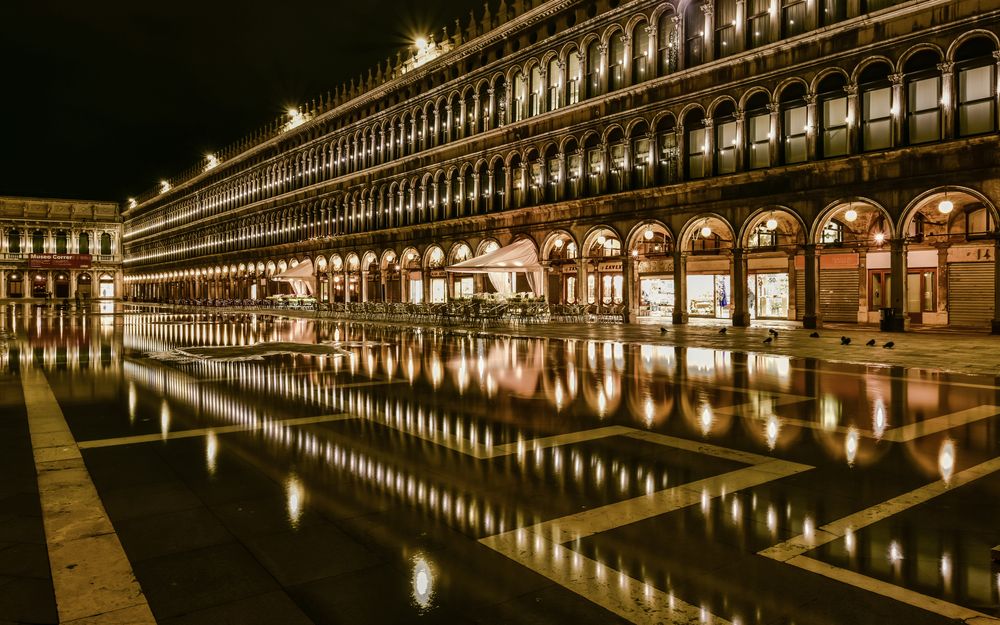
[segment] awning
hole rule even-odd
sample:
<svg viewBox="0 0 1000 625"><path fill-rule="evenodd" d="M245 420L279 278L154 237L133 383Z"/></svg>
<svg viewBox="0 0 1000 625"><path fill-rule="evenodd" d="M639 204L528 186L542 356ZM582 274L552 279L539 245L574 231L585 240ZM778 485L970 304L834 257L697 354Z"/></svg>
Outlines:
<svg viewBox="0 0 1000 625"><path fill-rule="evenodd" d="M534 246L530 240L522 239L492 252L446 267L446 271L454 273L486 273L497 292L506 297L512 294L514 282L509 274L518 273L525 273L530 287L534 294L540 294L543 273L543 269L539 262Z"/></svg>
<svg viewBox="0 0 1000 625"><path fill-rule="evenodd" d="M271 277L272 280L289 282L296 295L310 295L315 292L316 280L313 269L313 262L309 259L303 259L299 264Z"/></svg>
<svg viewBox="0 0 1000 625"><path fill-rule="evenodd" d="M460 273L521 272L530 273L541 272L542 268L538 261L534 246L531 241L523 239L509 245L480 256L447 267L446 271Z"/></svg>

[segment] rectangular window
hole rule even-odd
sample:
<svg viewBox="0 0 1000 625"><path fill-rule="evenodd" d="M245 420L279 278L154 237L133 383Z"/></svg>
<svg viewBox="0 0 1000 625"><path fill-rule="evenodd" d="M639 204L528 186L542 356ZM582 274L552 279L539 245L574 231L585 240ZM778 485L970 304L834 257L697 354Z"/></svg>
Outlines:
<svg viewBox="0 0 1000 625"><path fill-rule="evenodd" d="M807 158L806 132L807 118L807 107L803 106L788 108L784 111L784 162L788 164L793 163L804 162Z"/></svg>
<svg viewBox="0 0 1000 625"><path fill-rule="evenodd" d="M828 25L845 20L847 15L846 8L846 0L822 0L822 13L820 17L822 25Z"/></svg>
<svg viewBox="0 0 1000 625"><path fill-rule="evenodd" d="M869 310L876 311L882 308L886 308L891 307L890 301L891 295L891 273L887 270L875 270L869 272L870 277L869 300Z"/></svg>
<svg viewBox="0 0 1000 625"><path fill-rule="evenodd" d="M864 150L877 150L891 147L891 87L885 87L866 90L863 94L863 118L862 137Z"/></svg>
<svg viewBox="0 0 1000 625"><path fill-rule="evenodd" d="M582 74L579 56L576 52L571 52L568 56L568 61L566 73L567 87L567 104L572 105L577 103L580 98L580 79Z"/></svg>
<svg viewBox="0 0 1000 625"><path fill-rule="evenodd" d="M8 246L9 252L15 254L20 253L21 249L21 245L20 234L18 231L11 231L8 236Z"/></svg>
<svg viewBox="0 0 1000 625"><path fill-rule="evenodd" d="M822 146L822 156L827 157L844 155L848 153L847 144L847 97L841 97L822 100L822 107L823 139Z"/></svg>
<svg viewBox="0 0 1000 625"><path fill-rule="evenodd" d="M714 10L715 16L715 35L716 57L721 58L733 54L737 51L735 42L736 26L736 0L717 0Z"/></svg>
<svg viewBox="0 0 1000 625"><path fill-rule="evenodd" d="M647 177L650 148L650 140L644 138L633 141L633 165L632 169L633 175L633 183L638 189L647 186Z"/></svg>
<svg viewBox="0 0 1000 625"><path fill-rule="evenodd" d="M940 77L936 76L919 80L915 80L908 83L907 115L908 119L908 137L911 144L941 140L941 116L939 104L940 98Z"/></svg>
<svg viewBox="0 0 1000 625"><path fill-rule="evenodd" d="M736 171L736 149L737 135L736 131L737 125L735 121L717 124L716 129L716 174L721 174L732 173Z"/></svg>
<svg viewBox="0 0 1000 625"><path fill-rule="evenodd" d="M990 65L959 70L958 80L959 104L959 135L966 136L994 131L994 95L995 91L994 82L994 67Z"/></svg>
<svg viewBox="0 0 1000 625"><path fill-rule="evenodd" d="M747 27L746 31L747 47L750 48L761 46L770 42L770 0L749 0L747 3Z"/></svg>
<svg viewBox="0 0 1000 625"><path fill-rule="evenodd" d="M32 252L36 254L44 252L44 235L40 232L34 232L32 239Z"/></svg>
<svg viewBox="0 0 1000 625"><path fill-rule="evenodd" d="M603 159L602 150L598 148L599 149L591 149L588 153L588 173L593 177L601 176L602 170L602 161Z"/></svg>
<svg viewBox="0 0 1000 625"><path fill-rule="evenodd" d="M659 151L658 158L658 165L660 169L660 181L663 183L672 183L676 181L677 175L677 156L676 133L669 131L660 134L658 138Z"/></svg>
<svg viewBox="0 0 1000 625"><path fill-rule="evenodd" d="M806 8L806 4L805 0L783 0L782 5L782 30L784 38L791 37L805 32Z"/></svg>
<svg viewBox="0 0 1000 625"><path fill-rule="evenodd" d="M766 113L758 115L750 116L748 125L750 153L749 158L750 168L753 169L765 168L770 166L770 115Z"/></svg>
<svg viewBox="0 0 1000 625"><path fill-rule="evenodd" d="M661 18L656 37L658 44L659 70L662 75L676 70L676 57L675 44L676 30L669 15Z"/></svg>
<svg viewBox="0 0 1000 625"><path fill-rule="evenodd" d="M64 233L58 233L56 237L56 253L61 254L65 254L67 251L67 235Z"/></svg>
<svg viewBox="0 0 1000 625"><path fill-rule="evenodd" d="M702 128L692 130L688 132L687 137L688 177L692 179L701 178L705 176L705 164L704 160L706 145L706 130Z"/></svg>

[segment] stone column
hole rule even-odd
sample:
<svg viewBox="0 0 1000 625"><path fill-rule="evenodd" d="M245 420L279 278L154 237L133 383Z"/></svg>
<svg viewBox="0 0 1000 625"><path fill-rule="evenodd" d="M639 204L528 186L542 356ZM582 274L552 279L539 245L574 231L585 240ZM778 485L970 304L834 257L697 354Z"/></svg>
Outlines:
<svg viewBox="0 0 1000 625"><path fill-rule="evenodd" d="M947 140L954 138L956 129L955 117L955 113L957 105L957 93L955 88L954 73L954 63L950 62L937 64L937 68L941 74L941 93L942 115L941 119L942 127L942 139Z"/></svg>
<svg viewBox="0 0 1000 625"><path fill-rule="evenodd" d="M588 304L587 281L586 260L581 257L577 259L577 285L577 303L584 305Z"/></svg>
<svg viewBox="0 0 1000 625"><path fill-rule="evenodd" d="M750 318L748 304L748 264L746 252L743 248L734 248L732 259L733 266L732 277L733 305L732 325L738 327L750 327Z"/></svg>
<svg viewBox="0 0 1000 625"><path fill-rule="evenodd" d="M796 301L797 299L797 270L795 264L795 260L796 256L794 250L789 253L788 260L789 292L789 303L787 319L793 321L798 318L798 313Z"/></svg>
<svg viewBox="0 0 1000 625"><path fill-rule="evenodd" d="M686 255L678 250L674 254L674 265L673 269L674 285L674 302L673 317L672 322L676 325L688 323L687 301L686 268Z"/></svg>
<svg viewBox="0 0 1000 625"><path fill-rule="evenodd" d="M936 296L935 307L938 312L943 312L946 314L945 321L946 326L949 322L950 312L948 305L948 274L949 270L948 261L948 248L947 244L939 244L938 250L937 271L937 283L935 287Z"/></svg>
<svg viewBox="0 0 1000 625"><path fill-rule="evenodd" d="M902 332L908 330L909 320L906 305L906 289L907 267L906 248L905 241L901 238L892 238L890 246L891 288L890 297L892 311L891 316L884 324L882 329L888 331Z"/></svg>
<svg viewBox="0 0 1000 625"><path fill-rule="evenodd" d="M687 180L686 171L687 171L686 164L688 156L687 153L687 138L685 133L683 124L678 123L675 129L675 140L677 153L678 157L676 161L676 168L677 166L676 177L677 181Z"/></svg>
<svg viewBox="0 0 1000 625"><path fill-rule="evenodd" d="M715 169L715 157L716 145L714 125L714 120L710 118L704 119L705 135L705 145L703 146L704 152L703 158L704 160L704 177L708 178L714 175Z"/></svg>
<svg viewBox="0 0 1000 625"><path fill-rule="evenodd" d="M622 270L623 274L622 287L623 313L623 323L629 323L632 321L633 309L632 297L635 290L633 282L635 271L635 264L634 260L627 250L623 250L622 257Z"/></svg>
<svg viewBox="0 0 1000 625"><path fill-rule="evenodd" d="M776 103L771 103L766 105L769 112L769 141L768 145L769 151L769 162L770 166L774 166L780 163L780 134L781 130L780 105Z"/></svg>
<svg viewBox="0 0 1000 625"><path fill-rule="evenodd" d="M805 290L804 297L805 309L803 317L803 327L807 329L816 329L822 327L822 319L820 311L818 310L819 266L815 244L809 243L804 246L804 264Z"/></svg>
<svg viewBox="0 0 1000 625"><path fill-rule="evenodd" d="M904 136L904 121L906 112L905 109L906 104L904 96L903 85L903 75L894 73L889 75L891 83L891 97L892 129L891 146L894 147L902 144Z"/></svg>
<svg viewBox="0 0 1000 625"><path fill-rule="evenodd" d="M859 140L858 130L860 123L860 109L858 97L858 87L855 83L844 87L847 97L847 140L848 154L853 154L859 152Z"/></svg>
<svg viewBox="0 0 1000 625"><path fill-rule="evenodd" d="M1000 89L997 89L994 99L994 128L1000 128ZM995 60L995 75L1000 75L1000 50L992 52L992 55Z"/></svg>
<svg viewBox="0 0 1000 625"><path fill-rule="evenodd" d="M745 34L746 18L746 0L736 0L735 15L735 48L734 53L738 53L743 52L746 48L746 38Z"/></svg>
<svg viewBox="0 0 1000 625"><path fill-rule="evenodd" d="M806 142L807 160L811 162L817 160L817 131L818 127L817 106L817 96L812 94L807 94L804 98L806 102Z"/></svg>
<svg viewBox="0 0 1000 625"><path fill-rule="evenodd" d="M710 62L715 59L714 40L714 6L710 0L706 0L701 6L704 19L704 25L703 29L704 35L702 38L703 44L703 62Z"/></svg>
<svg viewBox="0 0 1000 625"><path fill-rule="evenodd" d="M745 138L747 132L745 114L743 110L735 112L734 117L736 124L736 140L734 157L736 171L745 171L749 169L746 159L746 142Z"/></svg>
<svg viewBox="0 0 1000 625"><path fill-rule="evenodd" d="M609 75L609 59L608 55L609 47L607 43L603 43L598 46L600 57L600 63L599 67L600 71L598 83L599 83L599 89L601 95L608 93Z"/></svg>

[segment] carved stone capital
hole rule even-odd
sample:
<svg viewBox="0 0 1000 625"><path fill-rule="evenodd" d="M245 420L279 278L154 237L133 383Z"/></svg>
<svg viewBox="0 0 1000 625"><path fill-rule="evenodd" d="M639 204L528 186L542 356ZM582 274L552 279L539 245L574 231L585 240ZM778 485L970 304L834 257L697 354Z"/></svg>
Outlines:
<svg viewBox="0 0 1000 625"><path fill-rule="evenodd" d="M856 96L858 93L858 85L854 84L844 85L843 89L846 94L850 96Z"/></svg>
<svg viewBox="0 0 1000 625"><path fill-rule="evenodd" d="M903 81L903 74L894 73L888 75L889 80L893 86L897 86L902 85Z"/></svg>
<svg viewBox="0 0 1000 625"><path fill-rule="evenodd" d="M944 62L937 64L937 68L942 74L951 73L954 67L954 62Z"/></svg>

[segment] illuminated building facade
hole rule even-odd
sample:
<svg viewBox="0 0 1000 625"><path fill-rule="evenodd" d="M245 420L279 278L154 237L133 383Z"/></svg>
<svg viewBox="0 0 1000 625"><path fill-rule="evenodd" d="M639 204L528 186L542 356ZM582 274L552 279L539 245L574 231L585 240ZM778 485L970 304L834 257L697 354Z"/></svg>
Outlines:
<svg viewBox="0 0 1000 625"><path fill-rule="evenodd" d="M54 298L63 299L110 299L122 296L122 254L120 248L122 227L119 204L112 202L0 197L0 299Z"/></svg>
<svg viewBox="0 0 1000 625"><path fill-rule="evenodd" d="M319 301L438 302L498 288L493 279L445 272L443 268L522 239L530 239L545 273L540 285L516 277L507 288L544 295L550 303L578 303L638 316L726 318L741 326L756 318L800 320L810 328L822 322L885 322L895 330L912 323L1000 329L998 254L1000 9L944 0L693 0L685 2L551 0L513 3L471 21L461 32L423 38L409 59L397 58L336 92L292 111L280 121L133 201L124 214L127 294L142 300L259 299L281 287L269 278L304 263L314 277Z"/></svg>

